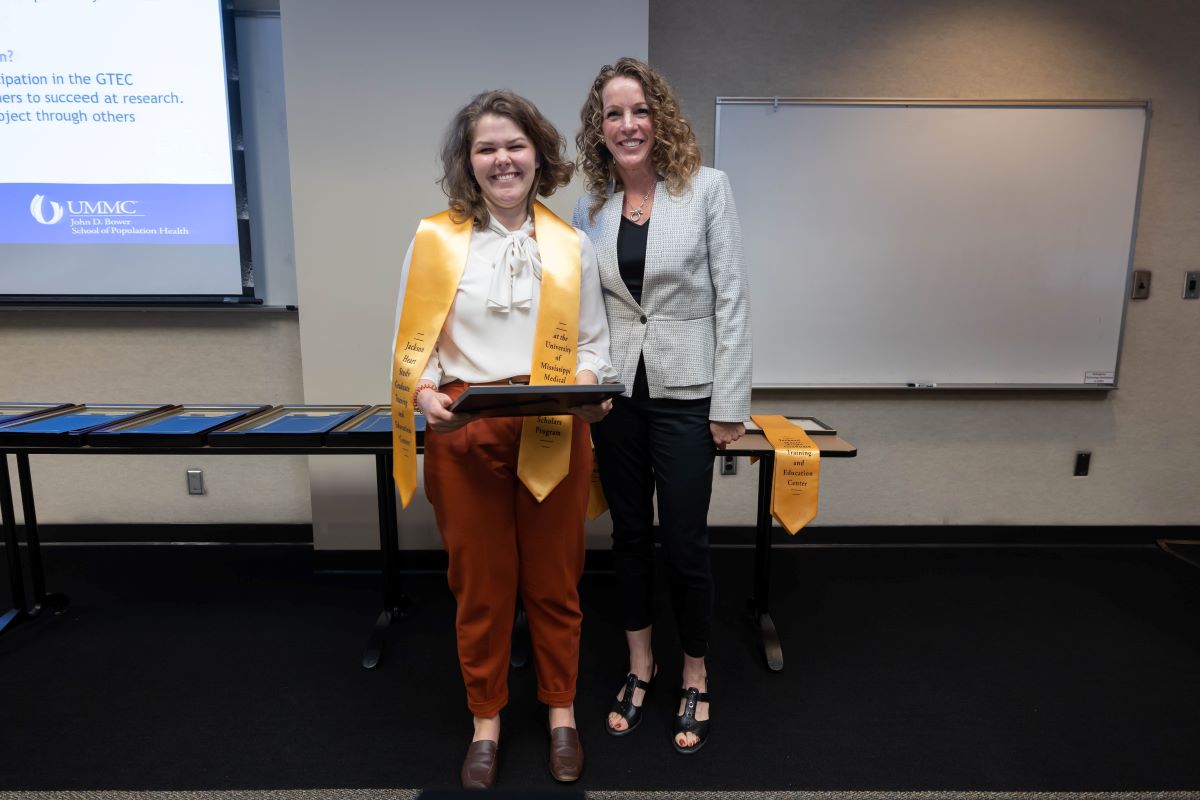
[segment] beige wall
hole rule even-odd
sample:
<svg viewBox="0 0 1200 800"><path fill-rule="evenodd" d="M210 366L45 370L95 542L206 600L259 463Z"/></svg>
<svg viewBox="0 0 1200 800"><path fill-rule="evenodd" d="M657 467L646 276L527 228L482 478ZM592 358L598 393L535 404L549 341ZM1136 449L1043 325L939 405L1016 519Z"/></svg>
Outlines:
<svg viewBox="0 0 1200 800"><path fill-rule="evenodd" d="M303 401L296 314L232 310L172 310L152 311L124 310L0 311L0 399L11 401L191 403L279 403ZM32 457L39 523L60 524L165 523L307 523L310 513L306 462L302 457L53 456ZM204 470L207 494L200 496L187 495L185 472L190 467Z"/></svg>
<svg viewBox="0 0 1200 800"><path fill-rule="evenodd" d="M824 464L819 525L994 524L1194 524L1200 520L1198 505L1200 430L1194 410L1200 397L1200 302L1180 299L1184 269L1197 269L1200 246L1200 98L1195 77L1200 74L1200 6L1182 2L1090 0L753 0L735 5L715 0L654 0L651 6L650 56L676 86L711 164L716 96L1103 99L1151 98L1153 108L1135 266L1155 272L1152 296L1129 307L1121 365L1121 389L1104 396L1041 392L949 393L765 391L753 395L756 411L814 415L836 426L860 448L858 459ZM752 474L717 479L712 520L724 524L745 524L753 506ZM1093 451L1092 475L1073 478L1074 453L1081 448Z"/></svg>

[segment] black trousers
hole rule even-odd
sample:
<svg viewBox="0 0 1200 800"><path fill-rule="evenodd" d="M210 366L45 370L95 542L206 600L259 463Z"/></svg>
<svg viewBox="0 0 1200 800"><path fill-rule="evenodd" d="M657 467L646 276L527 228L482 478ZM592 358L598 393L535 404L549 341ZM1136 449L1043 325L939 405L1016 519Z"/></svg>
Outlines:
<svg viewBox="0 0 1200 800"><path fill-rule="evenodd" d="M641 630L653 623L654 568L654 496L657 492L659 527L667 567L671 602L684 653L702 658L707 652L712 613L713 590L707 522L712 485L715 450L708 424L710 400L650 399L643 370L640 365L632 398L617 397L607 419L591 428L601 480L613 523L613 551L625 630Z"/></svg>

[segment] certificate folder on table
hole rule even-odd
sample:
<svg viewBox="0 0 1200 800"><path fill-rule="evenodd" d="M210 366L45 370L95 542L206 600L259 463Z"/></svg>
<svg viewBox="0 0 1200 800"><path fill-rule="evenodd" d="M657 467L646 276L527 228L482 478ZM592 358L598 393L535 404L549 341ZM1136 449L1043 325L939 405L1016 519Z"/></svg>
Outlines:
<svg viewBox="0 0 1200 800"><path fill-rule="evenodd" d="M390 405L376 405L329 431L325 436L325 445L332 446L388 447L392 445L391 410ZM427 419L417 412L414 416L414 425L418 443L422 443Z"/></svg>
<svg viewBox="0 0 1200 800"><path fill-rule="evenodd" d="M128 420L109 425L87 434L86 441L89 446L110 447L142 446L149 447L198 447L203 445L207 433L221 427L268 410L272 406L233 405L223 406L183 405L132 420Z"/></svg>
<svg viewBox="0 0 1200 800"><path fill-rule="evenodd" d="M207 444L216 447L259 447L320 446L326 433L336 426L367 409L366 405L323 406L315 405L293 405L277 407L242 421L227 425L207 435Z"/></svg>
<svg viewBox="0 0 1200 800"><path fill-rule="evenodd" d="M61 447L59 446L81 446L88 432L119 422L141 418L154 412L173 408L173 405L86 404L66 408L0 427L0 445Z"/></svg>
<svg viewBox="0 0 1200 800"><path fill-rule="evenodd" d="M625 389L623 384L577 384L573 385L504 385L470 386L450 407L451 411L477 414L484 417L543 416L567 414L572 406L598 403L621 394Z"/></svg>
<svg viewBox="0 0 1200 800"><path fill-rule="evenodd" d="M75 405L68 403L0 403L0 427L17 421L65 409Z"/></svg>
<svg viewBox="0 0 1200 800"><path fill-rule="evenodd" d="M788 417L787 420L800 427L810 436L830 435L837 436L837 430L825 424L818 419L811 417ZM761 428L756 424L751 421L747 421L746 424L747 433L761 433Z"/></svg>

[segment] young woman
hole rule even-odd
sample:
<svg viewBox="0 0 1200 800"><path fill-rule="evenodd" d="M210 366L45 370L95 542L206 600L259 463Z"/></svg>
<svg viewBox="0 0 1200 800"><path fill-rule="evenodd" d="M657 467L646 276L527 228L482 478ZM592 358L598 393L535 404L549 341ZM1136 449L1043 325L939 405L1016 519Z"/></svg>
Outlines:
<svg viewBox="0 0 1200 800"><path fill-rule="evenodd" d="M608 353L608 333L594 254L589 239L535 201L568 182L573 168L564 158L565 140L529 101L509 92L492 91L477 96L454 117L442 146L443 185L450 209L423 221L404 262L393 365L393 407L398 485L405 505L415 483L415 451L403 436L414 404L426 417L425 486L449 560L449 582L457 602L456 626L459 660L475 731L460 774L465 788L489 788L497 781L501 710L506 705L511 633L518 591L529 623L540 701L549 706L549 772L562 782L577 780L584 761L574 717L581 616L577 587L584 563L584 522L592 465L588 423L600 421L612 403L576 407L573 416L544 418L476 418L449 410L468 385L533 382L595 383L614 376Z"/></svg>

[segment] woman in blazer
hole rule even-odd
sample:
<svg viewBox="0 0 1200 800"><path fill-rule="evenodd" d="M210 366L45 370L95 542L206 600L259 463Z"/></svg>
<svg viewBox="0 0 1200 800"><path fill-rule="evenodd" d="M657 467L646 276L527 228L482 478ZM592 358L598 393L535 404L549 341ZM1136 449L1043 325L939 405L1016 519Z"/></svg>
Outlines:
<svg viewBox="0 0 1200 800"><path fill-rule="evenodd" d="M740 229L727 176L700 165L701 156L693 134L666 79L647 64L626 57L600 70L581 112L582 128L576 139L588 193L575 207L573 224L587 233L595 245L610 330L612 362L628 390L603 423L592 427L600 474L613 522L614 555L629 653L629 672L606 723L609 733L621 737L639 725L645 692L652 687L657 670L652 651L654 532L653 498L655 493L673 611L685 656L673 743L680 753L694 753L706 743L709 729L707 654L713 599L707 523L715 450L741 438L750 411L751 357L748 287L743 268Z"/></svg>

